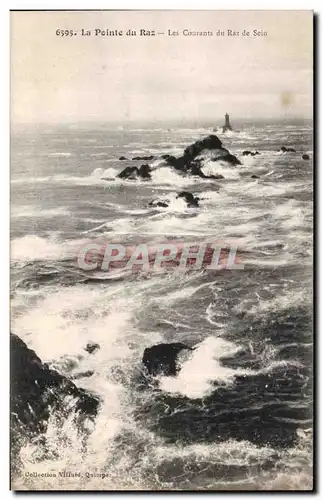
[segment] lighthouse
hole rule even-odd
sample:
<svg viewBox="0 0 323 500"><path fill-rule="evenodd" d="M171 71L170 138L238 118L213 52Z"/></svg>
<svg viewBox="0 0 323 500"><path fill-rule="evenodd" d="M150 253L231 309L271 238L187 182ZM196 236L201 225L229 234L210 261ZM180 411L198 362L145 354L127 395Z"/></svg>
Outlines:
<svg viewBox="0 0 323 500"><path fill-rule="evenodd" d="M229 114L227 112L225 115L225 124L222 128L222 131L225 132L229 130L230 132L232 129L230 122Z"/></svg>

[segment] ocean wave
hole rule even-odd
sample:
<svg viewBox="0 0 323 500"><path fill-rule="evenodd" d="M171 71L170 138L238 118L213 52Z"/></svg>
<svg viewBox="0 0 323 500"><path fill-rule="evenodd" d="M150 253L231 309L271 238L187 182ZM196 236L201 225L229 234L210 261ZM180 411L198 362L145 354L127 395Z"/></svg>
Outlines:
<svg viewBox="0 0 323 500"><path fill-rule="evenodd" d="M68 152L53 152L55 153L50 153L49 156L54 157L68 157L72 156L72 153Z"/></svg>
<svg viewBox="0 0 323 500"><path fill-rule="evenodd" d="M47 218L63 216L71 214L67 207L60 207L48 209L45 209L40 206L36 206L32 207L28 205L23 206L16 206L12 207L11 213L11 217L18 218L28 217L29 218Z"/></svg>
<svg viewBox="0 0 323 500"><path fill-rule="evenodd" d="M65 250L64 245L36 235L26 235L12 240L11 245L11 258L13 262L18 261L30 261L43 259L44 260L52 260L61 259L65 254Z"/></svg>
<svg viewBox="0 0 323 500"><path fill-rule="evenodd" d="M208 337L202 342L197 347L189 359L181 364L181 369L176 377L160 377L160 387L163 391L175 394L181 394L191 399L204 397L210 394L214 391L214 387L213 383L229 385L233 383L236 375L241 374L241 371L235 370L221 365L220 358L227 356L232 356L240 350L240 347L222 338Z"/></svg>
<svg viewBox="0 0 323 500"><path fill-rule="evenodd" d="M239 179L240 175L240 170L236 167L229 166L227 162L219 160L221 161L208 161L204 162L202 168L202 172L206 175L212 175L219 174L223 175L225 179Z"/></svg>

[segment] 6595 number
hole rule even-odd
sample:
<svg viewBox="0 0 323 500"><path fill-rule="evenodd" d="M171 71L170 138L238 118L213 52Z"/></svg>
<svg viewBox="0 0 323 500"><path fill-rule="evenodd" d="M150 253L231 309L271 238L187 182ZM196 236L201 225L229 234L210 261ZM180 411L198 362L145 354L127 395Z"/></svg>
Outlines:
<svg viewBox="0 0 323 500"><path fill-rule="evenodd" d="M67 37L71 37L77 34L74 30L70 30L66 29L67 30L57 29L56 32L56 36Z"/></svg>

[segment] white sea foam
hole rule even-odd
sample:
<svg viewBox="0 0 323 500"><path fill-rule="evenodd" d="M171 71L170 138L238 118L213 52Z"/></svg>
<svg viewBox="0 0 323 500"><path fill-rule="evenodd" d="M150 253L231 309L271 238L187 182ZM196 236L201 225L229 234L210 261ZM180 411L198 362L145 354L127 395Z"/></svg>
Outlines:
<svg viewBox="0 0 323 500"><path fill-rule="evenodd" d="M56 157L69 157L73 154L69 152L53 152L55 153L50 153L49 156Z"/></svg>
<svg viewBox="0 0 323 500"><path fill-rule="evenodd" d="M65 250L63 245L54 241L34 235L28 235L11 240L11 257L12 261L26 261L43 259L44 260L52 260L61 259L65 254Z"/></svg>
<svg viewBox="0 0 323 500"><path fill-rule="evenodd" d="M196 179L192 178L192 177L179 174L171 167L161 167L152 171L152 180L153 184L163 185L180 186L191 185L196 183Z"/></svg>
<svg viewBox="0 0 323 500"><path fill-rule="evenodd" d="M240 169L236 166L234 167L226 162L221 160L219 161L208 161L203 164L202 168L202 172L206 175L212 175L219 174L223 175L225 179L239 179L240 175Z"/></svg>
<svg viewBox="0 0 323 500"><path fill-rule="evenodd" d="M219 337L209 337L198 345L196 349L187 360L182 363L180 371L176 377L160 377L160 387L165 391L171 393L178 393L186 396L190 398L199 398L209 395L214 389L213 382L222 385L229 385L233 383L236 375L241 374L241 371L228 368L222 365L220 359L225 356L234 355L240 348L236 345Z"/></svg>

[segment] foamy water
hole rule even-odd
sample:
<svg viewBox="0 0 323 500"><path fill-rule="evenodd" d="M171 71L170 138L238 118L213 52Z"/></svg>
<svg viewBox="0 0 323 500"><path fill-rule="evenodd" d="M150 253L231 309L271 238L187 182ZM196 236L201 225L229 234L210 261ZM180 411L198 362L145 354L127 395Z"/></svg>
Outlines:
<svg viewBox="0 0 323 500"><path fill-rule="evenodd" d="M300 154L311 149L311 129L307 126L265 125L219 135L225 147L244 163L234 167L214 161L204 164L204 172L221 174L226 178L215 182L182 175L157 159L162 153L180 155L188 144L211 133L212 128L184 129L170 127L128 130L126 138L123 130L82 134L76 128L67 135L55 130L46 143L30 151L30 137L16 136L12 172L12 328L42 360L68 377L78 376L74 383L100 396L101 406L85 447L72 423L73 414L61 425L52 414L46 434L46 449L31 441L22 448L23 475L14 479L15 486L24 489L97 489L126 490L253 489L311 489L312 477L310 369L311 365L311 287L312 179L311 162L303 162ZM77 252L84 242L97 238L134 244L145 242L152 244L168 240L197 242L218 240L239 242L245 253L243 271L169 273L134 276L120 271L110 275L98 271L86 276L75 266ZM178 361L181 369L175 377L158 376L154 381L144 379L142 360L144 348L163 342L183 342L194 350L181 353ZM141 154L154 155L152 177L150 181L123 181L115 178L128 163L117 160L122 155L130 158ZM35 478L25 475L35 471L56 474L63 470L82 472L82 478ZM188 208L177 193L185 189L200 197L199 208ZM296 147L298 154L281 154L277 151L282 145ZM90 340L101 347L91 355L83 349ZM149 207L149 202L167 199L168 208ZM242 156L244 148L262 153L252 158ZM88 276L96 277L98 283L83 283ZM261 179L249 178L255 172ZM81 375L92 370L90 378Z"/></svg>

